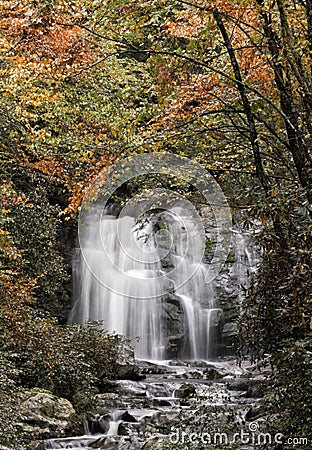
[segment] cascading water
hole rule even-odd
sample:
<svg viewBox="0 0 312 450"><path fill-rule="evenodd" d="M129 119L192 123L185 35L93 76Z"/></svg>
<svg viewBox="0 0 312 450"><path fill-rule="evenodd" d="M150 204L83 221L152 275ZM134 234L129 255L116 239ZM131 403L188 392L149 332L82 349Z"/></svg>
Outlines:
<svg viewBox="0 0 312 450"><path fill-rule="evenodd" d="M192 217L182 217L177 209L156 214L139 225L133 217L127 216L117 218L110 215L101 216L95 212L89 214L80 241L81 252L74 259L74 282L75 302L69 320L80 323L96 320L102 320L104 329L124 336L132 340L137 358L159 360L166 359L168 355L168 343L170 333L166 326L164 318L168 295L180 304L183 316L184 335L178 357L188 359L208 359L213 353L213 330L223 312L216 306L216 296L212 285L204 282L207 272L207 266L201 262L205 237L195 229Z"/></svg>
<svg viewBox="0 0 312 450"><path fill-rule="evenodd" d="M81 244L82 252L77 262L78 266L74 273L75 292L77 296L75 305L71 314L71 320L83 323L87 321L102 320L104 329L125 336L130 339L141 339L136 346L137 357L149 357L153 359L164 359L163 348L161 302L161 283L157 278L157 273L161 268L149 241L139 240L139 236L135 229L135 222L134 218L126 216L117 220L114 216L105 215L102 220L96 216L90 216L90 222L84 231L84 240ZM105 240L103 246L101 242L101 237Z"/></svg>

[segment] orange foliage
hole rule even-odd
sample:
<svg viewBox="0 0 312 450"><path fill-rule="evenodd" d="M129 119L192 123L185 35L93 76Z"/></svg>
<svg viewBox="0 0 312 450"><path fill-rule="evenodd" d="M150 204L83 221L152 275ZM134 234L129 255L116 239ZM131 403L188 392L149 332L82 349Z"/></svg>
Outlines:
<svg viewBox="0 0 312 450"><path fill-rule="evenodd" d="M29 159L23 152L18 152L15 158L16 162L22 167L26 167L32 170L38 171L52 178L56 181L66 186L70 193L69 203L64 212L66 220L75 215L83 200L86 191L94 182L100 172L101 172L115 162L115 157L111 155L105 154L97 158L90 154L90 158L86 158L84 161L84 166L80 174L80 178L84 181L73 181L66 168L67 162L60 160L56 161L51 157L46 157L38 161L32 162ZM19 201L19 195L15 201Z"/></svg>
<svg viewBox="0 0 312 450"><path fill-rule="evenodd" d="M2 10L0 28L1 32L6 38L6 46L10 53L16 56L15 63L28 66L28 69L35 71L46 71L55 75L60 76L62 70L78 69L93 62L93 58L94 52L90 52L90 45L96 46L91 38L80 28L74 25L66 24L69 19L64 11L56 11L50 15L42 17L28 5L21 2L1 2Z"/></svg>
<svg viewBox="0 0 312 450"><path fill-rule="evenodd" d="M189 10L178 11L176 21L168 23L163 27L171 36L188 38L193 37L203 24L202 14L192 12L192 14Z"/></svg>
<svg viewBox="0 0 312 450"><path fill-rule="evenodd" d="M89 170L85 174L83 182L78 182L73 185L71 191L71 195L69 199L69 204L64 211L66 215L66 221L71 217L69 216L74 216L81 205L84 199L85 194L93 185L99 174L105 172L105 170L115 162L115 158L111 155L103 155L94 165L94 160L92 160L92 164L90 165Z"/></svg>
<svg viewBox="0 0 312 450"><path fill-rule="evenodd" d="M154 127L168 127L195 114L199 114L203 111L210 111L217 110L227 104L236 105L241 100L234 81L230 81L227 77L235 78L228 57L226 49L213 18L213 12L219 12L229 35L245 83L256 89L264 95L271 95L274 90L274 75L267 56L267 52L262 49L262 34L257 32L259 24L259 12L253 0L238 2L220 0L194 2L199 8L192 8L177 12L175 21L169 23L164 26L165 31L174 37L181 37L200 42L207 47L202 50L204 55L203 62L207 61L207 69L202 68L202 74L190 74L181 78L167 76L165 81L175 88L175 95L174 100L171 99L165 112L154 120ZM224 77L220 71L224 71Z"/></svg>

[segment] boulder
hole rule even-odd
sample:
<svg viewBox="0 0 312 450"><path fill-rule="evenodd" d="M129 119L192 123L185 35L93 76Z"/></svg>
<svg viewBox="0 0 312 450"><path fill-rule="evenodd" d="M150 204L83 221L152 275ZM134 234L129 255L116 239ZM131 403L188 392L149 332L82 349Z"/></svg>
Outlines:
<svg viewBox="0 0 312 450"><path fill-rule="evenodd" d="M51 392L42 390L36 389L24 392L22 401L20 407L20 412L21 420L19 424L21 432L32 439L45 439L60 436L67 436L73 433L77 419L76 413L71 403L66 399L55 396Z"/></svg>
<svg viewBox="0 0 312 450"><path fill-rule="evenodd" d="M162 365L155 364L148 361L143 361L143 360L139 362L140 371L141 375L158 374L164 374L168 372L168 367L166 367Z"/></svg>
<svg viewBox="0 0 312 450"><path fill-rule="evenodd" d="M119 420L123 420L121 421L131 423L136 423L137 421L137 420L134 416L129 413L129 411L124 411L119 418Z"/></svg>
<svg viewBox="0 0 312 450"><path fill-rule="evenodd" d="M119 379L133 380L135 381L141 379L142 377L139 372L139 368L135 361L133 348L129 345L123 340L118 347L118 357L116 361L116 378Z"/></svg>
<svg viewBox="0 0 312 450"><path fill-rule="evenodd" d="M182 384L179 388L176 389L174 393L174 397L178 398L183 399L190 397L190 396L195 394L196 392L195 386L192 384L184 383L186 384Z"/></svg>
<svg viewBox="0 0 312 450"><path fill-rule="evenodd" d="M105 415L90 413L90 412L85 415L85 419L87 426L88 429L91 434L103 434L108 432L110 426L109 424L110 420L110 416L107 414L103 414Z"/></svg>
<svg viewBox="0 0 312 450"><path fill-rule="evenodd" d="M257 404L259 405L253 405L247 412L245 418L248 421L252 421L256 420L265 416L268 412L266 405L262 404Z"/></svg>
<svg viewBox="0 0 312 450"><path fill-rule="evenodd" d="M204 370L204 375L206 379L211 380L217 380L223 378L224 374L222 374L218 369L211 367L209 367Z"/></svg>

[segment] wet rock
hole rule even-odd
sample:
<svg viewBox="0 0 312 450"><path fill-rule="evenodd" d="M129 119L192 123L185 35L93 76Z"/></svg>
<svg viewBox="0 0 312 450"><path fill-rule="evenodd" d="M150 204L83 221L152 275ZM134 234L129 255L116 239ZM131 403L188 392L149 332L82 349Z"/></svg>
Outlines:
<svg viewBox="0 0 312 450"><path fill-rule="evenodd" d="M87 426L88 429L91 434L101 434L107 433L108 429L109 431L109 426L110 418L108 414L104 415L89 413L87 413L85 417L86 422Z"/></svg>
<svg viewBox="0 0 312 450"><path fill-rule="evenodd" d="M188 371L182 374L183 378L194 379L202 379L204 376L203 372L195 370L193 371Z"/></svg>
<svg viewBox="0 0 312 450"><path fill-rule="evenodd" d="M183 312L183 309L181 305L181 300L179 296L173 293L168 293L165 297L165 302L172 305L176 306L179 310L179 311Z"/></svg>
<svg viewBox="0 0 312 450"><path fill-rule="evenodd" d="M121 420L125 422L133 423L137 422L136 418L127 411L125 411L119 418L119 420Z"/></svg>
<svg viewBox="0 0 312 450"><path fill-rule="evenodd" d="M135 423L127 422L129 423L120 423L119 427L118 428L118 435L126 436L130 435L136 434L140 432L142 428L141 424L137 422Z"/></svg>
<svg viewBox="0 0 312 450"><path fill-rule="evenodd" d="M116 393L109 393L107 394L97 394L94 399L94 403L95 403L93 411L100 414L105 414L109 410L125 410L131 408L145 408L150 406L150 400L145 396L137 396L122 394L120 395Z"/></svg>
<svg viewBox="0 0 312 450"><path fill-rule="evenodd" d="M100 450L141 450L142 446L145 442L136 436L107 436L99 439L88 447Z"/></svg>
<svg viewBox="0 0 312 450"><path fill-rule="evenodd" d="M243 391L245 392L244 396L247 398L262 398L266 392L267 390L266 382L264 380L250 379L239 379L241 380L230 381L228 384L228 389L232 391L234 390L237 391Z"/></svg>
<svg viewBox="0 0 312 450"><path fill-rule="evenodd" d="M253 405L247 412L245 417L247 421L252 421L260 418L266 415L267 413L267 409L265 405Z"/></svg>
<svg viewBox="0 0 312 450"><path fill-rule="evenodd" d="M182 384L179 388L175 390L174 395L176 398L185 399L196 393L196 390L194 385L192 384Z"/></svg>
<svg viewBox="0 0 312 450"><path fill-rule="evenodd" d="M172 406L173 402L162 398L154 398L152 404L157 407L157 406L159 407Z"/></svg>
<svg viewBox="0 0 312 450"><path fill-rule="evenodd" d="M184 366L188 367L192 364L188 361L176 359L172 359L169 363L168 362L169 366Z"/></svg>
<svg viewBox="0 0 312 450"><path fill-rule="evenodd" d="M184 333L180 333L172 336L168 336L166 341L167 353L169 358L176 357L180 352L183 346L185 339L185 335Z"/></svg>
<svg viewBox="0 0 312 450"><path fill-rule="evenodd" d="M117 393L106 393L102 394L99 394L95 395L94 400L95 405L93 410L97 412L96 413L104 414L110 409L122 408L124 407L124 403L119 397Z"/></svg>
<svg viewBox="0 0 312 450"><path fill-rule="evenodd" d="M118 358L116 362L116 378L119 379L133 380L136 381L141 379L138 365L136 363L134 356L134 352L133 348L128 345L123 341L118 347Z"/></svg>
<svg viewBox="0 0 312 450"><path fill-rule="evenodd" d="M212 367L209 367L204 370L204 372L205 378L209 380L217 380L223 378L224 374L222 373L217 369Z"/></svg>
<svg viewBox="0 0 312 450"><path fill-rule="evenodd" d="M161 258L161 265L163 269L170 269L174 268L174 265L170 257L168 256Z"/></svg>
<svg viewBox="0 0 312 450"><path fill-rule="evenodd" d="M173 280L166 276L163 278L163 282L164 290L168 292L169 293L173 293L173 292L175 289L175 284Z"/></svg>
<svg viewBox="0 0 312 450"><path fill-rule="evenodd" d="M119 444L118 440L114 437L106 436L102 437L101 437L93 442L87 446L94 449L109 450L119 450Z"/></svg>
<svg viewBox="0 0 312 450"><path fill-rule="evenodd" d="M150 398L159 397L168 397L170 394L170 390L169 385L168 385L165 383L149 383L151 384L147 384L147 394Z"/></svg>
<svg viewBox="0 0 312 450"><path fill-rule="evenodd" d="M239 332L237 324L234 322L229 322L225 324L222 331L224 339L225 338L233 338L233 337L238 335Z"/></svg>
<svg viewBox="0 0 312 450"><path fill-rule="evenodd" d="M223 313L222 309L218 308L217 308L210 310L210 326L213 327L219 327L221 324L223 320Z"/></svg>
<svg viewBox="0 0 312 450"><path fill-rule="evenodd" d="M142 375L151 374L163 374L167 372L168 370L168 368L164 366L156 364L146 361L140 361L139 365L140 371L140 372Z"/></svg>
<svg viewBox="0 0 312 450"><path fill-rule="evenodd" d="M139 409L135 409L131 410L131 415L133 415L136 419L139 422L143 424L155 419L158 415L159 414L159 410L155 409L146 409L143 408Z"/></svg>
<svg viewBox="0 0 312 450"><path fill-rule="evenodd" d="M101 438L97 435L98 436L89 436L79 436L64 438L50 439L42 442L36 447L31 447L31 449L40 450L51 449L70 448L74 449L83 448L87 448L92 447L93 444Z"/></svg>
<svg viewBox="0 0 312 450"><path fill-rule="evenodd" d="M111 392L114 392L120 394L139 396L145 396L146 394L146 388L145 384L128 380L116 380L118 381L114 381L110 382L110 388Z"/></svg>

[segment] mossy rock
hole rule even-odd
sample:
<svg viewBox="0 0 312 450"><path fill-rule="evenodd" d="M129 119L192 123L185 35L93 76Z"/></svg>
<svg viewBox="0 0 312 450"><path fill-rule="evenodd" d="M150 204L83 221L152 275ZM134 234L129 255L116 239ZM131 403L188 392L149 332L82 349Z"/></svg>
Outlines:
<svg viewBox="0 0 312 450"><path fill-rule="evenodd" d="M55 396L50 391L34 389L33 390L24 392L22 401L20 407L20 414L21 420L19 424L22 433L33 439L46 439L52 437L70 435L74 430L78 418L75 410L70 402L66 399Z"/></svg>

